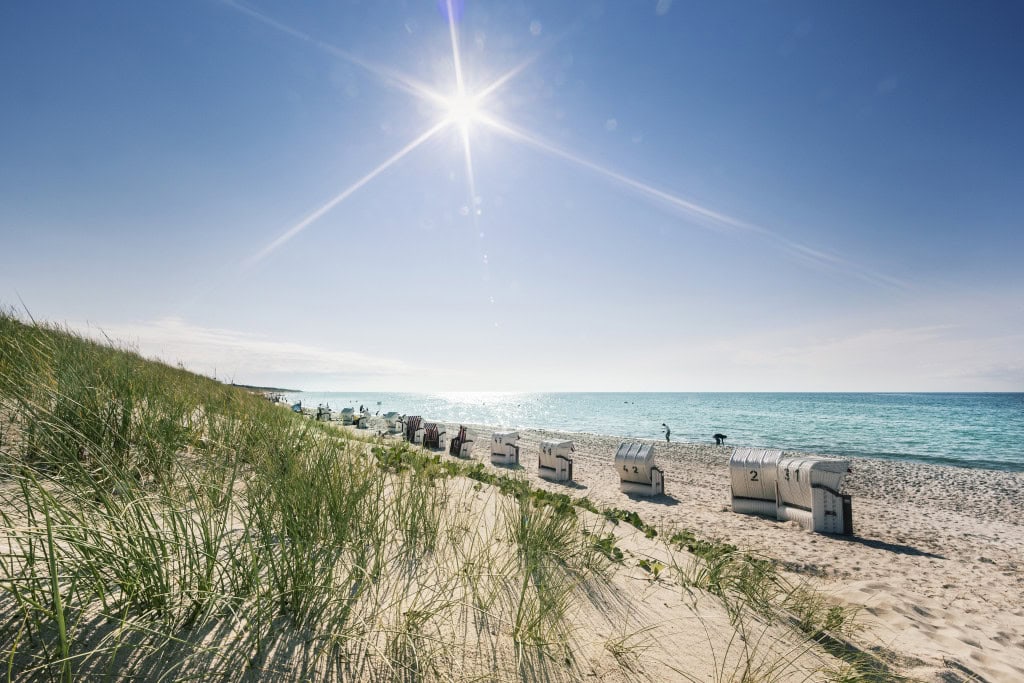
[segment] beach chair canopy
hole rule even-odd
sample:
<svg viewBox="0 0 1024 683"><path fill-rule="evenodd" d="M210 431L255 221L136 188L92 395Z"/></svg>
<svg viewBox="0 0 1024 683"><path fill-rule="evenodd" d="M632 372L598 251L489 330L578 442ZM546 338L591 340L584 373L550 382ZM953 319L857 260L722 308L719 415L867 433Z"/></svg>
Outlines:
<svg viewBox="0 0 1024 683"><path fill-rule="evenodd" d="M729 462L730 480L733 497L752 500L776 501L776 481L779 460L782 456L782 450L747 448L736 448Z"/></svg>
<svg viewBox="0 0 1024 683"><path fill-rule="evenodd" d="M618 448L615 457L615 467L618 472L621 481L625 481L641 483L650 483L652 479L652 470L656 469L654 457L654 449L652 444L636 442L622 442Z"/></svg>

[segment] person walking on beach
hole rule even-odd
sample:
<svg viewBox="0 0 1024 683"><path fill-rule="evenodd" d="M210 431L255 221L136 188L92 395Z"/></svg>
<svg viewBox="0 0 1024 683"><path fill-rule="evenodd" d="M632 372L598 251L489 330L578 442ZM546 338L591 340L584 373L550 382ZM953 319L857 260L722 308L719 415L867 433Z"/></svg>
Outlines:
<svg viewBox="0 0 1024 683"><path fill-rule="evenodd" d="M665 433L666 443L670 442L670 438L671 432L670 428L664 423L662 423L662 425L665 429Z"/></svg>

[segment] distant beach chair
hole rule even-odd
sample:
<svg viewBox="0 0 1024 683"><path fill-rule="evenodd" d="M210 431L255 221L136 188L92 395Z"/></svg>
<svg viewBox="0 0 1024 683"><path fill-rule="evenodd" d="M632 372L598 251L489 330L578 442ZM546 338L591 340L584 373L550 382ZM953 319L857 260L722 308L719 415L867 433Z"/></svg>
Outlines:
<svg viewBox="0 0 1024 683"><path fill-rule="evenodd" d="M407 416L404 421L404 431L406 440L410 443L417 444L422 444L424 437L424 428L422 425L422 417L418 416Z"/></svg>
<svg viewBox="0 0 1024 683"><path fill-rule="evenodd" d="M423 446L427 448L444 450L447 446L446 424L442 423L428 422L424 424Z"/></svg>
<svg viewBox="0 0 1024 683"><path fill-rule="evenodd" d="M849 535L853 533L852 496L841 493L842 484L849 467L849 461L840 459L815 456L784 455L781 450L737 448L730 459L732 506L735 513L767 515L781 521L795 521L803 528L814 532Z"/></svg>
<svg viewBox="0 0 1024 683"><path fill-rule="evenodd" d="M471 452L473 440L468 439L467 430L465 426L460 425L458 434L450 443L450 454L457 457L463 458L467 458L471 457Z"/></svg>
<svg viewBox="0 0 1024 683"><path fill-rule="evenodd" d="M519 448L518 444L519 436L517 432L496 432L492 434L491 445L491 461L493 464L506 465L515 465L519 464Z"/></svg>
<svg viewBox="0 0 1024 683"><path fill-rule="evenodd" d="M647 496L656 496L664 493L664 472L655 465L653 444L634 442L622 442L618 448L615 456L614 463L620 478L620 490L624 493Z"/></svg>
<svg viewBox="0 0 1024 683"><path fill-rule="evenodd" d="M340 411L340 418L343 425L350 425L354 423L355 419L355 412L353 408L345 408Z"/></svg>
<svg viewBox="0 0 1024 683"><path fill-rule="evenodd" d="M333 418L333 413L329 406L320 405L317 410L316 419L318 421L331 421Z"/></svg>
<svg viewBox="0 0 1024 683"><path fill-rule="evenodd" d="M401 432L401 417L399 413L393 411L391 412L387 412L383 417L387 425L387 431L392 434Z"/></svg>
<svg viewBox="0 0 1024 683"><path fill-rule="evenodd" d="M559 441L545 440L540 443L540 452L538 458L538 473L541 478L554 481L572 481L572 474L573 462L570 455L574 450L573 441Z"/></svg>

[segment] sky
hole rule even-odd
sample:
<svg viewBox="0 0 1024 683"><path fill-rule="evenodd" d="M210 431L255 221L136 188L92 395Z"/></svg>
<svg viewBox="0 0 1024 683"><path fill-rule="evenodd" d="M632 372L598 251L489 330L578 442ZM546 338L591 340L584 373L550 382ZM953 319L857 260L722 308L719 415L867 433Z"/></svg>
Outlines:
<svg viewBox="0 0 1024 683"><path fill-rule="evenodd" d="M151 3L115 1L0 3L0 305L226 380L320 391L1024 391L1024 43L1019 38L1024 6L1007 2L755 2L644 0L582 2L185 0Z"/></svg>

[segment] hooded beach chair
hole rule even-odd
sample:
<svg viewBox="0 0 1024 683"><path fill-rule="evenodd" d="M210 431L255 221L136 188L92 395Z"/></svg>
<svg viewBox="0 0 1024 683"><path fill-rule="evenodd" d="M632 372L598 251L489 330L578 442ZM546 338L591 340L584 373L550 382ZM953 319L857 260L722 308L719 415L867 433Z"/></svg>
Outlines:
<svg viewBox="0 0 1024 683"><path fill-rule="evenodd" d="M573 477L572 473L573 465L571 454L575 449L572 441L546 440L540 442L540 451L538 457L538 474L541 478L554 481L571 481Z"/></svg>
<svg viewBox="0 0 1024 683"><path fill-rule="evenodd" d="M424 428L422 425L422 417L418 416L407 416L405 419L405 435L408 442L415 444L422 444L424 437Z"/></svg>
<svg viewBox="0 0 1024 683"><path fill-rule="evenodd" d="M447 446L446 426L442 423L437 423L429 422L424 424L424 428L423 445L428 448L444 450Z"/></svg>
<svg viewBox="0 0 1024 683"><path fill-rule="evenodd" d="M471 455L471 451L473 440L468 439L467 428L460 425L458 435L451 441L450 448L450 454L457 457L464 458L469 458Z"/></svg>
<svg viewBox="0 0 1024 683"><path fill-rule="evenodd" d="M519 464L519 448L518 444L519 436L517 432L496 432L492 435L491 444L491 463L501 465L514 466Z"/></svg>
<svg viewBox="0 0 1024 683"><path fill-rule="evenodd" d="M401 417L399 413L392 411L387 413L383 416L386 421L388 433L399 433L401 430Z"/></svg>
<svg viewBox="0 0 1024 683"><path fill-rule="evenodd" d="M655 464L653 444L636 442L622 442L615 455L614 464L620 478L620 491L629 494L648 496L656 496L664 493L664 472Z"/></svg>

